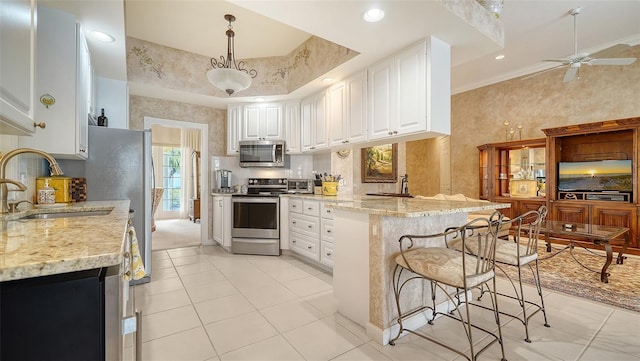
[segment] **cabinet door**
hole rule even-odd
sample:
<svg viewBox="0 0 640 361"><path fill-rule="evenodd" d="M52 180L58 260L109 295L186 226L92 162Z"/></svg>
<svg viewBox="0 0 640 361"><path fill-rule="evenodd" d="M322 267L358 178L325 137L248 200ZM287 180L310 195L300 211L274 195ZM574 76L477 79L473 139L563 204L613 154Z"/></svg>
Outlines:
<svg viewBox="0 0 640 361"><path fill-rule="evenodd" d="M396 119L397 123L396 129L392 129L394 134L407 134L426 130L427 121L426 118L426 42L422 42L406 50L396 56L394 64L397 77L397 94L393 95L392 106L392 115ZM393 106L395 100L397 106Z"/></svg>
<svg viewBox="0 0 640 361"><path fill-rule="evenodd" d="M328 119L330 131L329 141L331 146L341 145L345 143L348 137L346 132L349 127L348 123L348 119L346 115L346 91L345 82L339 82L328 89Z"/></svg>
<svg viewBox="0 0 640 361"><path fill-rule="evenodd" d="M313 134L313 147L315 150L327 148L329 144L328 133L327 108L327 99L326 92L323 91L314 98L314 116L312 117L314 133Z"/></svg>
<svg viewBox="0 0 640 361"><path fill-rule="evenodd" d="M570 203L566 203L554 203L552 207L552 219L558 221L578 223L589 223L589 206L585 204Z"/></svg>
<svg viewBox="0 0 640 361"><path fill-rule="evenodd" d="M260 133L263 139L272 140L281 140L284 138L283 125L283 119L282 104L269 104L264 106L264 115L261 121L261 131Z"/></svg>
<svg viewBox="0 0 640 361"><path fill-rule="evenodd" d="M242 133L241 140L261 140L261 128L260 124L261 120L261 111L260 106L256 105L245 105L244 108L244 115L242 119Z"/></svg>
<svg viewBox="0 0 640 361"><path fill-rule="evenodd" d="M637 216L635 207L631 206L625 206L601 205L591 205L591 224L625 227L630 229L629 239L630 239L629 247L637 247L636 235L634 231L637 225Z"/></svg>
<svg viewBox="0 0 640 361"><path fill-rule="evenodd" d="M367 73L364 71L346 81L346 90L347 104L346 109L347 113L346 117L348 121L346 131L346 140L350 143L356 143L366 141L367 137Z"/></svg>
<svg viewBox="0 0 640 361"><path fill-rule="evenodd" d="M369 108L368 119L368 139L372 140L375 139L385 138L393 134L392 123L392 96L395 92L394 88L392 71L393 65L393 58L388 60L378 63L368 69L368 90Z"/></svg>
<svg viewBox="0 0 640 361"><path fill-rule="evenodd" d="M308 98L309 99L303 99L301 103L301 147L302 151L307 151L312 150L313 144L312 140L313 138L313 120L312 122L313 114L313 100Z"/></svg>
<svg viewBox="0 0 640 361"><path fill-rule="evenodd" d="M2 0L0 4L0 32L2 39L0 43L0 109L0 134L27 135L34 132L34 84L36 25L36 15L35 2L28 0Z"/></svg>
<svg viewBox="0 0 640 361"><path fill-rule="evenodd" d="M242 106L240 105L228 105L227 110L227 155L237 155L239 151L239 146L241 118Z"/></svg>
<svg viewBox="0 0 640 361"><path fill-rule="evenodd" d="M519 202L518 211L520 215L529 211L537 211L541 206L545 205L545 201L523 200Z"/></svg>
<svg viewBox="0 0 640 361"><path fill-rule="evenodd" d="M38 10L36 86L36 97L48 96L55 99L55 103L47 108L43 103L35 107L34 112L37 121L46 123L46 129L37 128L33 136L20 138L20 146L41 149L59 158L75 158L86 159L87 155L88 76L89 54L79 25L72 14L55 9L39 6Z"/></svg>
<svg viewBox="0 0 640 361"><path fill-rule="evenodd" d="M213 196L213 210L212 214L213 226L213 238L219 245L223 245L223 235L224 231L223 226L223 197L219 197Z"/></svg>
<svg viewBox="0 0 640 361"><path fill-rule="evenodd" d="M76 43L77 59L77 79L76 102L76 136L75 153L85 160L88 156L88 121L87 117L90 110L91 96L90 82L92 76L90 54L86 40L82 31L80 24L77 24L76 32L77 45Z"/></svg>
<svg viewBox="0 0 640 361"><path fill-rule="evenodd" d="M284 112L285 120L285 130L286 152L289 154L298 154L302 152L301 145L301 135L300 112L300 103L286 103Z"/></svg>

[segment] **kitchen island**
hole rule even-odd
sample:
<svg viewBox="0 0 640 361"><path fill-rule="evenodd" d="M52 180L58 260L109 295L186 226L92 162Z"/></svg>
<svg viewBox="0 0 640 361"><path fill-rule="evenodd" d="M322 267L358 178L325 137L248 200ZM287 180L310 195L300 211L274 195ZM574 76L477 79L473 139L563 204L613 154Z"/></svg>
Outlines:
<svg viewBox="0 0 640 361"><path fill-rule="evenodd" d="M129 200L121 201L93 201L73 203L56 207L36 208L26 211L0 215L0 282L107 267L122 264L124 239L129 213ZM44 213L68 213L97 211L110 210L107 215L87 216L78 216L63 218L27 219L23 217Z"/></svg>
<svg viewBox="0 0 640 361"><path fill-rule="evenodd" d="M460 226L466 223L470 212L487 211L508 208L509 204L492 203L480 201L455 201L385 197L378 197L374 199L366 198L349 202L337 202L326 205L334 210L335 257L333 271L334 294L338 302L338 312L366 328L368 336L384 345L397 334L397 310L393 293L392 278L395 265L394 259L399 253L398 239L404 234L431 234L443 231L447 227ZM402 301L410 308L422 303L430 294L428 287L416 286L409 297ZM427 319L420 313L410 321L410 327L418 328L425 324ZM444 242L436 243L417 244L417 246L443 246ZM447 307L445 302L441 307Z"/></svg>
<svg viewBox="0 0 640 361"><path fill-rule="evenodd" d="M123 339L122 318L128 283L123 280L124 258L126 253L131 251L127 228L129 216L129 200L119 201L95 201L39 207L26 211L0 215L0 345L0 359L42 360L47 359L74 360L121 360L123 355Z"/></svg>

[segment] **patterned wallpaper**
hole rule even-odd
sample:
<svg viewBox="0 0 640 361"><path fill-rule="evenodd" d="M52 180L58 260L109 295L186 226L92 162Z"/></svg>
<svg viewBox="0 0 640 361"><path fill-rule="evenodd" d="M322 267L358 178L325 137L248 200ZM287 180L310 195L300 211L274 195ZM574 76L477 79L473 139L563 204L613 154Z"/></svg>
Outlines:
<svg viewBox="0 0 640 361"><path fill-rule="evenodd" d="M245 61L245 68L257 70L258 74L250 87L242 92L241 96L287 94L343 63L358 55L357 52L317 37L312 36L289 54L284 56L249 59L236 59ZM212 86L206 78L206 72L212 68L209 57L183 51L134 38L127 37L127 74L129 82L137 82L165 88L219 97L229 97L226 93Z"/></svg>

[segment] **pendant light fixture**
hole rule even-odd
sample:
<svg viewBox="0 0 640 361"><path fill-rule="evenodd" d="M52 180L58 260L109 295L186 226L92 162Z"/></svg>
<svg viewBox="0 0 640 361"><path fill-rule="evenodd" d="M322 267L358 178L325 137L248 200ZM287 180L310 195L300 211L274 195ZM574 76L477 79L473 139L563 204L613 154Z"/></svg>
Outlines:
<svg viewBox="0 0 640 361"><path fill-rule="evenodd" d="M207 72L207 77L210 83L219 89L224 90L229 96L235 93L247 89L251 84L253 78L257 77L257 71L254 69L248 70L244 68L244 61L236 62L234 55L234 38L235 34L233 30L232 24L236 19L234 15L226 14L223 18L229 22L227 33L228 42L227 56L220 56L220 61L211 57L211 64L213 68Z"/></svg>

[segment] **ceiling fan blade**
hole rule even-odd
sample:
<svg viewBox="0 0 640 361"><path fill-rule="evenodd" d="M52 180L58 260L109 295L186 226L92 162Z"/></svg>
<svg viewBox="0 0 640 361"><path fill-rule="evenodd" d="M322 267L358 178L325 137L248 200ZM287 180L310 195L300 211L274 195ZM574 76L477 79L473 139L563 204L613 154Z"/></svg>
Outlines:
<svg viewBox="0 0 640 361"><path fill-rule="evenodd" d="M563 63L563 65L567 65L571 63L572 62L568 59L544 59L543 62L556 62Z"/></svg>
<svg viewBox="0 0 640 361"><path fill-rule="evenodd" d="M592 60L586 62L586 64L591 65L628 65L634 63L636 60L636 58L601 58L597 59L590 59Z"/></svg>
<svg viewBox="0 0 640 361"><path fill-rule="evenodd" d="M622 52L631 48L631 46L627 44L618 44L607 48L606 48L590 55L593 58L610 58Z"/></svg>
<svg viewBox="0 0 640 361"><path fill-rule="evenodd" d="M569 68L565 74L564 79L563 77L563 82L569 82L575 79L576 75L578 71L579 67L573 67L573 66Z"/></svg>
<svg viewBox="0 0 640 361"><path fill-rule="evenodd" d="M526 80L542 74L559 68L567 65L569 64L561 64L556 66L555 66L548 69L542 70L528 75L520 79L522 80Z"/></svg>

